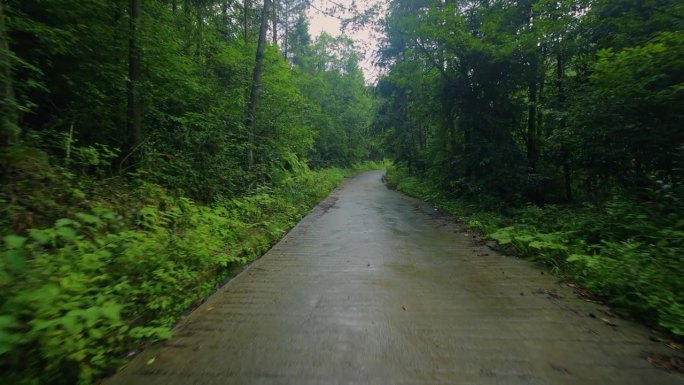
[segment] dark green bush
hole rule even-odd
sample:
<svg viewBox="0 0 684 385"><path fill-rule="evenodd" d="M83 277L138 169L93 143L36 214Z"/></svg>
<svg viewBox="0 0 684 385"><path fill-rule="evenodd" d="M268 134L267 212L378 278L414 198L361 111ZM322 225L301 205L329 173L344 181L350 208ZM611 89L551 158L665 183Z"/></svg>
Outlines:
<svg viewBox="0 0 684 385"><path fill-rule="evenodd" d="M458 217L472 230L483 232L485 236L496 241L511 253L529 258L551 267L554 272L567 279L575 280L588 288L592 294L621 309L650 325L656 325L678 336L684 336L684 267L684 221L676 214L682 210L675 197L667 191L651 191L646 202L617 197L600 205L588 205L581 207L539 206L533 205L497 212L489 210L482 203L451 198L428 182L416 177L411 177L402 169L391 169L387 178L389 184L408 194L433 203Z"/></svg>

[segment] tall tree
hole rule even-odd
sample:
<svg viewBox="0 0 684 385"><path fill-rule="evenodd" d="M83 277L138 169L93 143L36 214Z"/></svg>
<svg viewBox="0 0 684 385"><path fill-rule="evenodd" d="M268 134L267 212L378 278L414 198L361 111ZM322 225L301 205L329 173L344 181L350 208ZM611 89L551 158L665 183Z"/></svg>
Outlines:
<svg viewBox="0 0 684 385"><path fill-rule="evenodd" d="M249 0L243 0L243 26L244 40L245 44L249 42L249 14L250 4Z"/></svg>
<svg viewBox="0 0 684 385"><path fill-rule="evenodd" d="M141 11L141 0L129 0L129 46L128 69L127 128L129 139L126 157L125 159L126 163L135 164L134 159L139 158L142 142L142 119L140 87L141 77L141 57L139 44Z"/></svg>
<svg viewBox="0 0 684 385"><path fill-rule="evenodd" d="M254 165L255 126L258 97L261 87L261 80L265 47L266 43L266 36L268 28L269 17L271 5L271 0L264 0L264 3L261 18L261 23L252 80L250 95L247 110L247 116L245 124L248 136L248 165L251 169Z"/></svg>
<svg viewBox="0 0 684 385"><path fill-rule="evenodd" d="M14 88L13 82L12 67L13 58L10 50L5 17L5 6L4 1L0 1L0 116L0 148L12 143L16 140L18 131L18 116Z"/></svg>
<svg viewBox="0 0 684 385"><path fill-rule="evenodd" d="M278 42L278 27L279 21L278 16L278 6L279 4L277 0L272 0L273 3L271 8L272 18L272 44L277 46Z"/></svg>

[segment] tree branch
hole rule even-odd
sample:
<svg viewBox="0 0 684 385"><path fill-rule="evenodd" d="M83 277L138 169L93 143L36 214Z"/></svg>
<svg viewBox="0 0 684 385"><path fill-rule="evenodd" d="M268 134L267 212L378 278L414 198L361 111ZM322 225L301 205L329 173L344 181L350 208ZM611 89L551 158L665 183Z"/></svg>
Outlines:
<svg viewBox="0 0 684 385"><path fill-rule="evenodd" d="M445 79L449 79L449 77L443 67L425 47L419 42L417 38L413 38L414 41L416 45L424 54L428 56L428 60L432 62L433 65L440 73Z"/></svg>

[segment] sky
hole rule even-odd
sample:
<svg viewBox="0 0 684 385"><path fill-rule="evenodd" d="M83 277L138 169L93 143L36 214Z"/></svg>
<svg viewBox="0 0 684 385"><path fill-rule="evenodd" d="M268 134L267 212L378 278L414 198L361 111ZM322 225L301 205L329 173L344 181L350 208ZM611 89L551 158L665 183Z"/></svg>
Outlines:
<svg viewBox="0 0 684 385"><path fill-rule="evenodd" d="M341 19L324 14L319 10L330 10L334 8L336 4L346 7L351 8L353 2L363 9L374 1L334 0L311 0L312 6L307 13L310 23L309 31L312 37L316 37L322 32L326 32L333 36L339 36L341 33ZM360 64L367 83L374 83L377 79L379 72L373 63L375 54L378 47L378 37L372 32L370 28L365 28L358 31L350 31L347 33L355 42L360 51L365 54L365 58ZM350 14L337 7L333 14L345 17Z"/></svg>

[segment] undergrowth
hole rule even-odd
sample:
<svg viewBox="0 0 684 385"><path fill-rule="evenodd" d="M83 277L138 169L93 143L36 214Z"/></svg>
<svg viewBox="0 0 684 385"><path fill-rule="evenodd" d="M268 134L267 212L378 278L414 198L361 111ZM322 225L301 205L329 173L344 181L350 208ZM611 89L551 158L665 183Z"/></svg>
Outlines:
<svg viewBox="0 0 684 385"><path fill-rule="evenodd" d="M234 269L260 256L316 204L333 190L350 171L339 169L311 171L305 166L275 175L273 184L257 188L251 195L228 198L207 206L139 178L83 182L83 177L76 178L64 169L51 166L43 159L37 158L11 175L15 183L1 192L0 227L3 233L0 266L0 384L88 384L119 366L128 354L149 342L169 338L172 327L185 310L202 300Z"/></svg>
<svg viewBox="0 0 684 385"><path fill-rule="evenodd" d="M586 205L579 207L543 206L529 205L521 208L489 209L481 204L452 196L436 187L435 183L410 175L403 168L390 168L386 178L389 185L407 194L429 202L450 213L466 224L470 230L482 233L485 238L494 240L511 254L531 259L547 265L558 275L582 284L595 296L651 326L657 326L681 338L684 334L684 221L676 206L663 204L661 209L622 197L616 197L599 205Z"/></svg>

